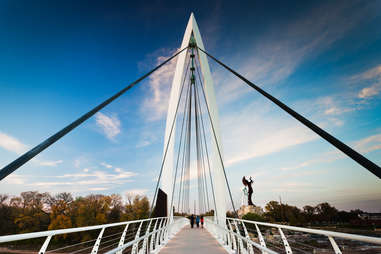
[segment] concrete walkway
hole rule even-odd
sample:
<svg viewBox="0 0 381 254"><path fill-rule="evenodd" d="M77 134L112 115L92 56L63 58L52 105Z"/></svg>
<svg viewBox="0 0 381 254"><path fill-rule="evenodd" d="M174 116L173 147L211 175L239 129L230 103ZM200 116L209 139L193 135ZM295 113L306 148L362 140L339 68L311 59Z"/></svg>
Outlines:
<svg viewBox="0 0 381 254"><path fill-rule="evenodd" d="M191 229L190 226L186 226L169 241L167 245L160 250L159 254L173 254L177 253L186 254L226 254L227 252L217 241L206 229L196 228Z"/></svg>

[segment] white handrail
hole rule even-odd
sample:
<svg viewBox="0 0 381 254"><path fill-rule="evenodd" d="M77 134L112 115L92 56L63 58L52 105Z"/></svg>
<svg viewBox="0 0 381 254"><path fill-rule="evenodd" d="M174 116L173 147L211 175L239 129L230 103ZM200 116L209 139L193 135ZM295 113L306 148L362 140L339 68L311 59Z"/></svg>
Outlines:
<svg viewBox="0 0 381 254"><path fill-rule="evenodd" d="M226 219L240 221L252 224L262 225L265 226L279 228L308 233L315 234L323 235L329 237L329 236L334 237L340 238L365 242L370 243L381 245L381 238L376 237L372 237L360 235L351 234L347 233L336 232L323 230L307 228L298 227L285 225L275 224L263 222L253 221L240 219L232 218L228 218Z"/></svg>
<svg viewBox="0 0 381 254"><path fill-rule="evenodd" d="M138 220L121 222L115 223L98 225L92 226L73 228L66 229L52 230L37 232L20 234L10 235L0 236L0 243L1 243L20 240L30 239L49 236L64 234L71 233L87 231L105 228L113 227L118 226L135 223L144 221L160 219L164 217L158 217L160 218L146 219Z"/></svg>
<svg viewBox="0 0 381 254"><path fill-rule="evenodd" d="M122 251L127 248L138 242L144 240L146 237L148 240L148 237L160 231L166 230L169 227L167 226L160 228L142 236L138 238L123 245L113 249L105 253L106 254L113 254L119 252L117 251ZM187 219L183 218L185 220L173 220L175 221L171 224L170 225L176 224L180 224L181 221L187 221Z"/></svg>
<svg viewBox="0 0 381 254"><path fill-rule="evenodd" d="M218 227L221 230L226 232L227 233L235 235L237 237L242 240L247 242L248 246L250 244L261 250L266 252L270 254L276 254L278 253L274 251L262 246L259 244L237 233L232 230L225 228L209 219L205 219L206 221L207 222L212 223L214 227ZM208 226L208 223L206 223L206 226ZM238 248L240 248L239 245Z"/></svg>

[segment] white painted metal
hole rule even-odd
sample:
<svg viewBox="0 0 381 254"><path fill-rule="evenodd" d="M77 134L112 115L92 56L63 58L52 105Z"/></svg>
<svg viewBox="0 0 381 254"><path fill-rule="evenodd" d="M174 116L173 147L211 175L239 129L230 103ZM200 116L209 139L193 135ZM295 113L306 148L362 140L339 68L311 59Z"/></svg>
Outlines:
<svg viewBox="0 0 381 254"><path fill-rule="evenodd" d="M44 242L44 243L39 251L39 254L44 254L48 246L52 236L50 235L49 235Z"/></svg>
<svg viewBox="0 0 381 254"><path fill-rule="evenodd" d="M162 231L158 231L158 232L154 234L155 239L156 237L155 250L157 247L158 245L159 247L160 233ZM162 219L159 226L159 229L162 228L162 224L163 226L164 219Z"/></svg>
<svg viewBox="0 0 381 254"><path fill-rule="evenodd" d="M220 228L220 230L224 231L225 234L228 235L230 234L246 242L246 244L250 244L258 249L270 254L274 254L278 253L274 251L262 246L259 244L253 241L252 240L242 236L232 230L229 226L229 219L228 222L228 227L224 227L216 223L212 220L206 218L205 220L207 223L205 224L207 229L210 233L214 232L213 227L216 228ZM224 246L222 247L227 247L227 251L230 253L241 253L246 251L239 248L234 250L229 246ZM219 240L218 238L215 239ZM220 241L219 242L222 244Z"/></svg>
<svg viewBox="0 0 381 254"><path fill-rule="evenodd" d="M241 221L245 234L246 238L249 240L251 240L250 236L248 232L244 222ZM248 244L248 253L250 254L254 254L253 246L250 244Z"/></svg>
<svg viewBox="0 0 381 254"><path fill-rule="evenodd" d="M333 238L334 237L328 236L328 238L335 252L335 254L342 254L341 250L340 249L337 244Z"/></svg>
<svg viewBox="0 0 381 254"><path fill-rule="evenodd" d="M138 243L146 238L150 237L152 235L164 230L166 228L164 227L160 228L159 228L153 231L147 235L144 235L138 238L133 241L127 243L122 246L106 252L106 254L113 254L121 250L123 250L129 247ZM175 219L173 223L176 224L181 228L190 222L185 218L180 218L176 220ZM164 245L158 245L160 246L156 246L154 251L152 252L155 253L156 253L160 251L160 248Z"/></svg>
<svg viewBox="0 0 381 254"><path fill-rule="evenodd" d="M124 243L125 238L129 225L128 223L127 225L126 225L121 237L119 242L118 247L122 246ZM122 254L122 251L118 252L116 253L118 254Z"/></svg>
<svg viewBox="0 0 381 254"><path fill-rule="evenodd" d="M281 237L282 240L287 254L292 254L292 251L290 246L285 235L284 234L281 228L278 228L280 233Z"/></svg>
<svg viewBox="0 0 381 254"><path fill-rule="evenodd" d="M0 243L15 241L21 240L38 238L43 237L65 234L88 231L99 229L119 226L136 223L140 223L142 221L154 220L164 218L162 217L160 218L148 219L129 221L114 223L99 225L83 227L65 229L55 230L44 231L31 233L17 234L12 235L0 236Z"/></svg>
<svg viewBox="0 0 381 254"><path fill-rule="evenodd" d="M236 238L234 232L232 228L232 226L229 220L226 222L228 222L227 224L227 228L230 233L230 236L232 244L231 246L232 250L237 250Z"/></svg>
<svg viewBox="0 0 381 254"><path fill-rule="evenodd" d="M246 249L244 248L242 239L240 238L236 239L238 240L238 245L239 243L240 250L242 250L242 252L246 253ZM236 230L236 232L240 237L241 235L237 222L237 221L234 221L234 225Z"/></svg>
<svg viewBox="0 0 381 254"><path fill-rule="evenodd" d="M228 230L230 230L229 226L231 221L244 222L250 224L254 224L256 228L258 233L258 237L262 248L262 253L268 253L264 239L258 226L259 225L270 227L278 229L286 251L286 253L291 254L292 252L291 248L288 242L286 237L281 229L285 229L293 231L302 232L326 236L329 240L336 254L342 254L338 246L333 237L364 242L369 243L381 245L381 238L364 236L351 234L336 232L329 231L298 227L283 225L269 223L253 221L243 220L232 218L227 218L228 226Z"/></svg>
<svg viewBox="0 0 381 254"><path fill-rule="evenodd" d="M145 252L147 245L148 238L146 237L143 242L142 251ZM151 232L150 231L152 221L152 219L149 223L148 227L147 227L145 235L147 235Z"/></svg>
<svg viewBox="0 0 381 254"><path fill-rule="evenodd" d="M226 214L227 209L226 204L226 199L227 187L225 178L221 162L217 148L217 144L219 146L222 157L223 155L223 148L220 136L218 109L215 97L214 84L206 54L199 50L198 51L199 59L207 102L211 116L211 118L216 136L217 141L212 137L212 167L213 181L216 203L217 217L217 221L221 226L225 226ZM199 30L198 26L194 17L193 12L190 19L192 23L193 29L193 33L197 46L203 50L205 49Z"/></svg>
<svg viewBox="0 0 381 254"><path fill-rule="evenodd" d="M261 246L266 248L266 244L263 237L261 232L257 224L255 222L255 226L257 231L258 236ZM266 252L264 251L262 251L262 254L266 254Z"/></svg>
<svg viewBox="0 0 381 254"><path fill-rule="evenodd" d="M182 79L184 70L185 62L187 53L188 52L184 51L177 56L177 61L169 100L168 110L166 122L166 127L164 139L164 149L163 158L168 143L168 148L165 163L163 169L161 180L161 188L167 195L167 214L170 214L170 220L172 220L172 209L170 205L172 197L173 183L173 171L174 151L174 147L175 139L174 134L170 139L170 135L173 121L174 121L177 104L180 95ZM192 29L188 23L183 40L181 45L181 49L188 47ZM175 133L176 127L176 121L173 127L172 133Z"/></svg>
<svg viewBox="0 0 381 254"><path fill-rule="evenodd" d="M150 251L154 250L153 249L153 247L155 239L155 235L154 233L151 237L150 242ZM153 231L155 231L157 227L158 221L159 220L156 220L154 226Z"/></svg>
<svg viewBox="0 0 381 254"><path fill-rule="evenodd" d="M173 120L174 120L176 108L180 94L182 79L184 71L186 57L186 53L184 50L177 58L177 62L170 95L168 111L166 123L166 129L164 141L164 150L169 141L169 144L165 164L163 170L161 184L161 188L167 195L168 205L170 203L173 186L173 166L174 146L175 138L173 137L169 140ZM224 227L225 226L226 210L226 203L225 196L227 188L219 157L215 141L213 138L213 152L212 163L213 181L217 207L216 207L218 219ZM217 141L222 153L222 145L220 141L219 125L217 105L216 105L213 82L207 58L203 52L198 51L202 78L203 78L204 88L211 115L211 117L217 137ZM187 47L193 34L195 40L198 47L204 50L204 45L193 12L189 19L185 32L181 46L181 49ZM170 214L170 220L172 220L172 207L168 207L168 214ZM172 132L175 133L175 126Z"/></svg>
<svg viewBox="0 0 381 254"><path fill-rule="evenodd" d="M133 246L131 252L131 254L136 254L138 251L138 245L139 241L137 241ZM143 223L143 221L142 221L139 226L135 236L135 240L139 239L140 235L141 228Z"/></svg>
<svg viewBox="0 0 381 254"><path fill-rule="evenodd" d="M159 238L160 236L160 244L162 244L164 242L165 238L165 228L168 226L169 222L168 224L169 219L168 218L164 218L163 226L164 225L166 226L161 228L163 229L161 230L159 236L160 234Z"/></svg>
<svg viewBox="0 0 381 254"><path fill-rule="evenodd" d="M313 234L324 235L328 237L330 236L332 237L358 241L381 245L381 238L377 237L372 237L359 235L344 233L330 231L298 227L285 225L275 224L263 222L244 220L239 220L248 223L256 224L265 226L269 227L285 229L289 230L294 231L309 233ZM238 219L232 218L228 218L228 220L236 220Z"/></svg>
<svg viewBox="0 0 381 254"><path fill-rule="evenodd" d="M91 254L97 254L99 247L103 234L105 230L105 228L104 226L98 236L96 241L91 252Z"/></svg>

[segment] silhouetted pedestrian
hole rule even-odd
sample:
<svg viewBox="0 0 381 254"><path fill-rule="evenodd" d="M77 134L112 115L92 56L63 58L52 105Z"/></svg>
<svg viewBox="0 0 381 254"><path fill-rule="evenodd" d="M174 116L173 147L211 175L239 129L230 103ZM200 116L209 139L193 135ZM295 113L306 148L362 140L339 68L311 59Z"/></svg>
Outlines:
<svg viewBox="0 0 381 254"><path fill-rule="evenodd" d="M193 228L194 224L194 222L195 218L193 214L190 216L190 220L191 228Z"/></svg>
<svg viewBox="0 0 381 254"><path fill-rule="evenodd" d="M200 216L197 215L196 218L196 222L197 228L199 228L200 220Z"/></svg>
<svg viewBox="0 0 381 254"><path fill-rule="evenodd" d="M204 216L201 216L201 228L203 228L204 222Z"/></svg>

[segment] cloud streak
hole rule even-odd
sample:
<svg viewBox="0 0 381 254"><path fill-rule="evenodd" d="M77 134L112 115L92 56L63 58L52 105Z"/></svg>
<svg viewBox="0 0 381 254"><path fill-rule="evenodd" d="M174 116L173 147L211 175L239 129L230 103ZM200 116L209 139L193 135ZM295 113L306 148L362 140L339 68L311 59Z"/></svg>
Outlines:
<svg viewBox="0 0 381 254"><path fill-rule="evenodd" d="M102 131L109 140L114 141L115 141L115 137L121 132L121 123L117 116L116 115L108 116L107 115L100 112L99 111L96 115L96 122L97 126L101 128Z"/></svg>
<svg viewBox="0 0 381 254"><path fill-rule="evenodd" d="M358 98L363 99L369 99L378 95L381 91L381 65L378 65L362 73L356 75L351 78L353 80L357 82L365 83L367 86L361 89L358 93Z"/></svg>
<svg viewBox="0 0 381 254"><path fill-rule="evenodd" d="M18 139L10 135L0 131L0 147L8 151L16 153L17 155L21 155L26 152L31 148L27 145L22 142ZM41 166L55 167L59 164L63 163L63 160L55 160L55 161L36 159L38 158L33 158L31 161Z"/></svg>
<svg viewBox="0 0 381 254"><path fill-rule="evenodd" d="M162 119L166 115L167 107L168 109L169 96L172 83L172 77L173 77L177 62L175 58L152 74L149 78L149 89L148 98L144 100L142 109L147 115L149 121L156 121ZM153 54L148 57L155 57L155 66L161 63L177 51L173 49L160 49Z"/></svg>
<svg viewBox="0 0 381 254"><path fill-rule="evenodd" d="M9 135L5 133L1 132L0 133L0 147L1 147L6 150L9 151L16 153L19 155L20 155L27 151L28 150L28 146L24 144L16 138Z"/></svg>

